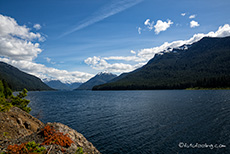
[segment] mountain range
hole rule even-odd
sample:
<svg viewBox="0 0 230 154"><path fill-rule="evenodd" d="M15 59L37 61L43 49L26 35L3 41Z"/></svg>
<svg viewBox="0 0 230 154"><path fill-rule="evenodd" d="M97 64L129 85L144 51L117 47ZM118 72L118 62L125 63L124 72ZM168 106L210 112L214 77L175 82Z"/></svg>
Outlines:
<svg viewBox="0 0 230 154"><path fill-rule="evenodd" d="M185 45L180 48L174 49L170 52L161 52L160 54L156 54L147 64L140 68L132 72L123 74L116 78L112 82L96 86L93 87L93 90L131 90L154 89L175 89L198 88L221 88L230 87L230 37L220 38L215 38L205 37L199 41L188 46Z"/></svg>
<svg viewBox="0 0 230 154"><path fill-rule="evenodd" d="M13 66L3 62L0 62L0 80L4 80L8 83L12 90L17 91L23 90L25 88L30 91L32 91L39 90L37 91L46 90L54 90L51 88L41 81L42 80L38 78L32 75L31 75L19 70L18 68L14 67Z"/></svg>
<svg viewBox="0 0 230 154"><path fill-rule="evenodd" d="M40 79L32 75L26 73L13 66L3 62L0 62L0 80L5 80L9 85L13 91L19 91L24 89L25 88L30 91L52 90L56 89L57 90L75 90L73 89L82 90L91 90L94 86L106 83L111 80L118 76L116 75L115 75L111 73L103 72L99 73L95 76L84 83L79 83L77 82L69 84L70 83L62 83L61 81L57 80L53 80L49 81L45 80L44 82Z"/></svg>
<svg viewBox="0 0 230 154"><path fill-rule="evenodd" d="M117 75L110 73L106 72L103 72L99 73L95 76L90 79L86 82L80 85L76 90L92 90L92 89L94 86L106 83L113 79L117 77Z"/></svg>
<svg viewBox="0 0 230 154"><path fill-rule="evenodd" d="M69 84L70 83L64 83L58 80L52 80L50 81L45 81L45 85L46 84L50 87L54 89L61 90L73 90L79 87L82 83L77 82Z"/></svg>

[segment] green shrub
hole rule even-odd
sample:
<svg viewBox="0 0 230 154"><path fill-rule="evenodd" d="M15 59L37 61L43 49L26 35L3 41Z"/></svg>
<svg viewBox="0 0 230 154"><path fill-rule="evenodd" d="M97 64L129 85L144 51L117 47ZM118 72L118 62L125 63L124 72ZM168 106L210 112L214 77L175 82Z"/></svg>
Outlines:
<svg viewBox="0 0 230 154"><path fill-rule="evenodd" d="M82 147L78 147L76 150L75 154L84 154L83 149Z"/></svg>
<svg viewBox="0 0 230 154"><path fill-rule="evenodd" d="M32 142L28 142L25 147L28 151L41 154L41 153L45 152L46 148L45 150L45 147L39 147L39 144L36 144L33 140Z"/></svg>
<svg viewBox="0 0 230 154"><path fill-rule="evenodd" d="M23 143L19 145L17 144L14 145L10 145L8 146L6 154L45 154L46 152L46 148L44 147L40 147L40 145L35 143L34 141L31 142Z"/></svg>
<svg viewBox="0 0 230 154"><path fill-rule="evenodd" d="M0 79L0 98L4 98L5 97L4 94L4 88L3 83ZM1 101L1 100L0 99L0 101Z"/></svg>
<svg viewBox="0 0 230 154"><path fill-rule="evenodd" d="M25 99L23 99L27 96L27 92L29 92L25 89L24 88L22 92L19 92L18 96L13 96L12 91L9 87L7 83L3 80L4 81L0 80L0 112L4 112L9 111L9 109L13 106L15 106L29 113L31 110L31 109L28 105L30 101Z"/></svg>
<svg viewBox="0 0 230 154"><path fill-rule="evenodd" d="M10 109L13 105L4 98L0 98L0 112L6 112L10 110Z"/></svg>
<svg viewBox="0 0 230 154"><path fill-rule="evenodd" d="M3 89L3 93L5 98L8 98L12 96L12 91L9 86L7 82L4 80L0 81L2 82Z"/></svg>
<svg viewBox="0 0 230 154"><path fill-rule="evenodd" d="M24 90L17 95L18 96L13 96L12 94L11 99L11 101L12 105L17 107L29 113L31 110L31 108L26 106L30 103L30 101L23 98L27 96L27 92L28 92L25 88Z"/></svg>
<svg viewBox="0 0 230 154"><path fill-rule="evenodd" d="M11 137L9 134L9 132L3 132L3 137L6 138L10 139Z"/></svg>

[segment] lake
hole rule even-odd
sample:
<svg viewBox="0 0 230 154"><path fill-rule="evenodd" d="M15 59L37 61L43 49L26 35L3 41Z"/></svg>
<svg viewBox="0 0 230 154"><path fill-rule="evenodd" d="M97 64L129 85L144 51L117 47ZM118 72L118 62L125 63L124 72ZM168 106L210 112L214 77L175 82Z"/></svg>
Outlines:
<svg viewBox="0 0 230 154"><path fill-rule="evenodd" d="M152 91L57 91L29 92L27 98L31 100L30 106L32 109L31 114L38 118L43 122L60 122L67 125L81 133L103 154L182 154L193 153L197 154L201 153L208 154L230 154L230 90L154 90Z"/></svg>

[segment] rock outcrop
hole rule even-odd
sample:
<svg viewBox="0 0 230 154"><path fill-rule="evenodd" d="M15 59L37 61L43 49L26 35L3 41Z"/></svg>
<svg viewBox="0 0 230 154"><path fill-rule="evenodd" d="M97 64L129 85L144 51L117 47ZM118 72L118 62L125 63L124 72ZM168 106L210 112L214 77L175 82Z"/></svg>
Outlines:
<svg viewBox="0 0 230 154"><path fill-rule="evenodd" d="M0 153L2 152L6 152L9 145L16 145L14 144L20 145L20 144L29 142L33 141L38 144L41 145L46 148L46 153L53 154L59 153L60 154L71 154L75 154L77 150L77 149L81 148L83 150L84 154L100 154L100 152L94 147L92 143L87 140L83 135L79 133L75 130L63 124L59 123L50 123L44 124L40 121L27 113L16 107L14 107L8 112L0 112ZM53 143L46 145L42 145L42 142L43 144L45 139L44 132L43 134L44 129L47 125L49 126L57 132L64 135L68 136L71 140L72 141L71 146L65 147L63 147L57 144Z"/></svg>
<svg viewBox="0 0 230 154"><path fill-rule="evenodd" d="M26 112L16 107L12 107L9 112L0 112L0 144L2 144L4 142L10 141L23 137L27 136L37 131L40 127L44 126L44 125L41 121L36 118L32 116Z"/></svg>

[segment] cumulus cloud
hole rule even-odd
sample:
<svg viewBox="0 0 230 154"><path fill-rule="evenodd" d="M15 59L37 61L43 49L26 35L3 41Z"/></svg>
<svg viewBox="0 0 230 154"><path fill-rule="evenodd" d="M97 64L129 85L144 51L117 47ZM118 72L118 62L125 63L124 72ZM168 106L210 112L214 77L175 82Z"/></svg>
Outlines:
<svg viewBox="0 0 230 154"><path fill-rule="evenodd" d="M30 32L30 29L25 26L19 26L16 21L12 18L10 17L4 16L0 14L0 36L6 38L10 39L10 35L12 39L13 38L17 37L21 39L26 40L33 41L31 40L38 39L39 41L43 41L45 39L40 33L36 33Z"/></svg>
<svg viewBox="0 0 230 154"><path fill-rule="evenodd" d="M158 34L162 31L164 31L168 29L173 22L171 20L167 20L167 22L165 21L164 23L162 20L158 20L156 23L156 25L154 25L154 21L149 20L151 19L146 19L144 22L144 26L143 31L145 31L147 29L150 31L155 28L155 33ZM142 28L140 26L138 29L139 34L141 34L141 32Z"/></svg>
<svg viewBox="0 0 230 154"><path fill-rule="evenodd" d="M39 33L34 33L29 31L31 30L25 26L19 26L16 21L12 18L10 17L4 16L0 14L0 52L1 56L9 57L18 60L25 60L25 59L30 61L36 58L38 54L42 52L42 51L39 46L40 46L39 43L33 43L34 40L43 41L44 37Z"/></svg>
<svg viewBox="0 0 230 154"><path fill-rule="evenodd" d="M155 33L158 34L162 31L163 31L167 30L170 26L170 25L174 23L170 20L166 21L168 22L163 22L162 20L158 20L155 26L154 25L155 31Z"/></svg>
<svg viewBox="0 0 230 154"><path fill-rule="evenodd" d="M144 24L150 31L153 29L154 21L150 22L150 19L146 19L146 22L145 20Z"/></svg>
<svg viewBox="0 0 230 154"><path fill-rule="evenodd" d="M190 45L200 40L204 37L223 37L230 36L230 25L228 24L223 25L225 26L220 26L216 32L212 31L206 34L201 33L195 34L189 39L187 40L181 40L170 42L166 42L159 46L151 48L142 49L136 52L131 50L131 53L135 54L135 56L121 56L101 57L95 57L97 56L86 58L85 63L89 65L94 69L99 70L107 70L111 72L117 72L119 73L132 71L144 65L157 54L163 54L163 53L172 51L173 48L177 48L183 45ZM108 62L111 60L124 61L130 62L134 62L134 64L120 63L112 63Z"/></svg>
<svg viewBox="0 0 230 154"><path fill-rule="evenodd" d="M230 25L228 24L223 25L225 26L220 26L216 32L212 32L214 31L207 33L209 34L204 35L210 37L225 37L230 36Z"/></svg>
<svg viewBox="0 0 230 154"><path fill-rule="evenodd" d="M25 26L19 26L15 19L7 16L0 15L0 61L8 63L20 69L21 70L34 75L43 79L47 78L48 79L57 79L63 82L79 82L79 81L83 82L87 80L94 75L81 72L69 72L65 70L59 70L54 68L48 67L42 64L38 64L34 62L37 57L42 51L38 42L44 41L46 39L39 33L35 33ZM52 60L48 57L45 59L49 62Z"/></svg>
<svg viewBox="0 0 230 154"><path fill-rule="evenodd" d="M144 65L146 63L139 63L134 65L122 63L115 63L111 64L106 61L107 60L112 60L110 59L117 60L124 60L124 59L120 57L122 59L116 59L115 57L111 58L112 57L108 58L104 58L93 56L95 57L90 57L85 60L85 63L89 65L94 69L99 70L106 70L110 72L114 72L118 73L125 72L129 72L134 70Z"/></svg>
<svg viewBox="0 0 230 154"><path fill-rule="evenodd" d="M150 23L150 19L146 19L146 22L145 20L144 25L148 25Z"/></svg>
<svg viewBox="0 0 230 154"><path fill-rule="evenodd" d="M135 54L137 53L133 50L131 50L130 53Z"/></svg>
<svg viewBox="0 0 230 154"><path fill-rule="evenodd" d="M181 16L185 16L187 14L185 13L181 13Z"/></svg>
<svg viewBox="0 0 230 154"><path fill-rule="evenodd" d="M200 26L198 22L193 20L190 22L190 27L192 28Z"/></svg>
<svg viewBox="0 0 230 154"><path fill-rule="evenodd" d="M40 24L36 24L33 26L36 30L40 30L41 29L41 25Z"/></svg>
<svg viewBox="0 0 230 154"><path fill-rule="evenodd" d="M192 19L196 17L196 15L191 15L190 14L189 19Z"/></svg>

